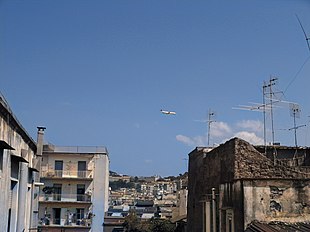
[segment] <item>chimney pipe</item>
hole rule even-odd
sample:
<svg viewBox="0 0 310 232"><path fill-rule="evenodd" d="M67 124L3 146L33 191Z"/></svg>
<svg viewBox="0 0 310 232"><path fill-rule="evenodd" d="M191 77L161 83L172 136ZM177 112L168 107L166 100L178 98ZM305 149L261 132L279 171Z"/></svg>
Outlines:
<svg viewBox="0 0 310 232"><path fill-rule="evenodd" d="M43 145L44 129L45 131L46 127L37 127L38 130L37 135L37 154L35 155L40 156L42 156L43 149Z"/></svg>

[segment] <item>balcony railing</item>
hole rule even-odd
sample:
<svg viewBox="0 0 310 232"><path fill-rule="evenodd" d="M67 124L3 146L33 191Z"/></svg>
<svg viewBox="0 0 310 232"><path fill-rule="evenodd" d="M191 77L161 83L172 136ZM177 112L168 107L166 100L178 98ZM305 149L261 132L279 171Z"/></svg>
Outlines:
<svg viewBox="0 0 310 232"><path fill-rule="evenodd" d="M91 224L92 220L90 219L85 218L77 219L75 217L70 219L69 217L63 218L56 218L50 219L46 217L44 218L42 218L40 222L39 221L40 226L53 226L57 225L66 226L72 226L85 227L89 227Z"/></svg>
<svg viewBox="0 0 310 232"><path fill-rule="evenodd" d="M91 196L86 194L58 194L52 193L50 194L41 194L39 197L39 201L56 202L54 201L60 202L58 201L65 202L91 202Z"/></svg>
<svg viewBox="0 0 310 232"><path fill-rule="evenodd" d="M45 170L41 172L41 176L43 177L58 178L56 177L67 178L92 178L92 171L74 171L68 170L70 171L62 170Z"/></svg>

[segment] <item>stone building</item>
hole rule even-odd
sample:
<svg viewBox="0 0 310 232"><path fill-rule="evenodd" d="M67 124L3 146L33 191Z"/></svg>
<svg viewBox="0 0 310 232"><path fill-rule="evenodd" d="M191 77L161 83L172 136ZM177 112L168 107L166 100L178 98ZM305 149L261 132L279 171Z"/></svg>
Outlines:
<svg viewBox="0 0 310 232"><path fill-rule="evenodd" d="M63 147L51 145L44 145L43 150L43 156L41 168L41 180L44 184L39 197L39 215L42 223L39 227L41 231L97 231L103 231L104 215L108 208L109 163L108 153L106 147Z"/></svg>
<svg viewBox="0 0 310 232"><path fill-rule="evenodd" d="M264 223L268 223L276 221L285 223L310 222L310 169L306 166L310 166L310 148L297 148L276 146L268 147L265 151L264 147L254 146L238 138L234 138L229 141L210 151L203 147L198 147L189 154L188 210L187 225L191 232L211 231L232 232L237 232L244 231L252 222L256 221Z"/></svg>
<svg viewBox="0 0 310 232"><path fill-rule="evenodd" d="M0 203L1 207L0 214L0 231L14 232L17 231L36 231L38 220L38 199L39 185L38 178L40 154L37 153L37 145L29 135L15 116L3 96L0 95L0 187L1 191L0 196ZM43 133L43 128L39 129L39 134Z"/></svg>

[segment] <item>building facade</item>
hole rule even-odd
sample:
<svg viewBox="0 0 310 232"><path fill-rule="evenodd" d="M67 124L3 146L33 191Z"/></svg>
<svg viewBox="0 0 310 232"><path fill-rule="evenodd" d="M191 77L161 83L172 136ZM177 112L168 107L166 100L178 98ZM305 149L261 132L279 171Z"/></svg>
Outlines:
<svg viewBox="0 0 310 232"><path fill-rule="evenodd" d="M37 145L22 126L14 115L4 97L0 95L0 187L1 191L0 196L0 203L1 207L0 214L0 231L6 232L25 231L36 231L38 223L38 211L39 175L39 161L41 157L37 153Z"/></svg>
<svg viewBox="0 0 310 232"><path fill-rule="evenodd" d="M266 148L253 146L245 141L237 138L235 138L210 151L203 147L198 147L189 154L188 216L187 222L191 232L208 232L212 231L231 232L235 232L244 231L253 222L269 223L273 222L292 223L302 223L310 221L310 148L304 148L272 146Z"/></svg>
<svg viewBox="0 0 310 232"><path fill-rule="evenodd" d="M104 215L108 208L109 165L109 159L106 147L60 147L52 145L44 145L41 169L41 180L44 184L39 197L39 216L41 220L40 230L43 231L79 231L103 231Z"/></svg>

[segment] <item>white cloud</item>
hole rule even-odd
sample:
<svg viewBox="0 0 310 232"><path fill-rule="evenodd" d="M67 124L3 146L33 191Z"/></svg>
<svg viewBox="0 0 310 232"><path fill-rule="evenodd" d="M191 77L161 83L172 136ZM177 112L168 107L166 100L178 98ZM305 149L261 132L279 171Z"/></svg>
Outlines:
<svg viewBox="0 0 310 232"><path fill-rule="evenodd" d="M237 137L245 140L250 143L254 145L260 145L264 144L264 140L256 135L254 132L241 131L236 133L235 132L234 137Z"/></svg>
<svg viewBox="0 0 310 232"><path fill-rule="evenodd" d="M241 121L236 124L237 126L238 127L249 130L255 132L262 132L263 130L263 123L261 121L257 120L243 120Z"/></svg>
<svg viewBox="0 0 310 232"><path fill-rule="evenodd" d="M215 122L211 124L210 132L210 136L215 137L221 137L226 136L231 134L232 130L228 124L224 122Z"/></svg>
<svg viewBox="0 0 310 232"><path fill-rule="evenodd" d="M235 127L231 127L231 126L224 122L215 122L211 124L210 133L210 143L222 143L228 140L233 137L237 137L245 140L252 144L256 145L260 145L264 144L264 139L260 137L256 134L260 134L263 130L263 123L258 120L243 120L235 124L234 123ZM185 135L177 135L176 140L191 147L196 146L207 146L207 135L201 136L189 137ZM241 128L243 130L238 130Z"/></svg>
<svg viewBox="0 0 310 232"><path fill-rule="evenodd" d="M189 146L205 146L206 144L206 137L202 136L197 136L193 138L188 137L183 135L177 135L176 138L176 140L185 144Z"/></svg>

